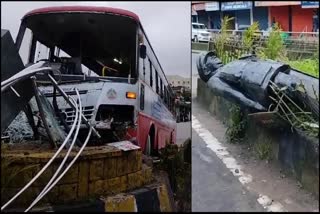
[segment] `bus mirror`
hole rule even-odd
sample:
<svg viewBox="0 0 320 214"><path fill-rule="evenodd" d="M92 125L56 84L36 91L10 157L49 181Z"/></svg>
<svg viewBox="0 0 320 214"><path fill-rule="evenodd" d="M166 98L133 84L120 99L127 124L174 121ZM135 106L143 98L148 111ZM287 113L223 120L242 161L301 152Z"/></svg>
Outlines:
<svg viewBox="0 0 320 214"><path fill-rule="evenodd" d="M147 58L146 57L146 46L142 44L140 46L140 57L143 59Z"/></svg>

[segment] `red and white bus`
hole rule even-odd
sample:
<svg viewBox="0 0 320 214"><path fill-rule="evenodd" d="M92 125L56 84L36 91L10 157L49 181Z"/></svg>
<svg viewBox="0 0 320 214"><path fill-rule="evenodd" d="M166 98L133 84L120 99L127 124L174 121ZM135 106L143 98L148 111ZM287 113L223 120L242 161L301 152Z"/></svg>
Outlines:
<svg viewBox="0 0 320 214"><path fill-rule="evenodd" d="M31 11L23 17L17 38L16 45L26 66L42 61L46 63L43 65L53 67L52 73L64 91L71 96L75 95L73 89L78 88L81 98L84 114L101 134L103 139L110 139L111 133L113 134L112 140L124 140L113 136L123 131L125 139L130 140L135 139L136 143L141 147L143 152L149 155L154 154L168 143L175 143L176 120L174 114L174 94L166 78L165 74L141 24L138 16L132 12L120 9L104 7L71 6L41 8ZM46 86L46 76L38 74L36 79L41 85L41 90L52 102L55 95L59 111L68 125L72 124L75 113L59 94L54 95L52 86ZM83 128L87 127L83 123Z"/></svg>

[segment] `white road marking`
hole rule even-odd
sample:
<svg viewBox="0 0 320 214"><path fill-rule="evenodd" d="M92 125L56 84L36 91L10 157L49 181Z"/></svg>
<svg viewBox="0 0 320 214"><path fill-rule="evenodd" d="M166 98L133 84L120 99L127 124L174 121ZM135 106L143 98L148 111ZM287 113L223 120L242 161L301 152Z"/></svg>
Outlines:
<svg viewBox="0 0 320 214"><path fill-rule="evenodd" d="M237 163L236 159L232 157L232 156L227 150L227 148L222 145L211 133L211 132L204 128L194 115L192 115L192 127L203 140L207 145L208 148L212 150L233 174L233 175L237 177L241 184L245 186L249 189L245 184L252 182L253 178L251 175L243 172L243 167ZM258 200L257 198L258 203L262 205L267 211L272 212L287 212L280 202L276 202L269 198L268 196L260 194Z"/></svg>

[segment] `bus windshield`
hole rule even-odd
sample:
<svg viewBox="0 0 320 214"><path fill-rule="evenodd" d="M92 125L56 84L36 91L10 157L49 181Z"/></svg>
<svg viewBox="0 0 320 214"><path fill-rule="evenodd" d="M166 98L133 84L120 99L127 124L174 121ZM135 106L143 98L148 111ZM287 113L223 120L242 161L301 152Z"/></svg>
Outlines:
<svg viewBox="0 0 320 214"><path fill-rule="evenodd" d="M136 46L137 24L132 18L111 14L87 13L49 13L47 14L41 14L33 15L24 19L25 25L32 33L35 47L30 49L34 51L29 53L34 56L30 58L34 60L28 63L34 63L40 60L47 60L51 62L71 63L75 64L74 68L79 70L74 70L74 75L81 75L90 73L105 78L110 78L116 81L117 78L137 78L136 63ZM81 69L86 67L87 71ZM70 74L70 68L67 73Z"/></svg>

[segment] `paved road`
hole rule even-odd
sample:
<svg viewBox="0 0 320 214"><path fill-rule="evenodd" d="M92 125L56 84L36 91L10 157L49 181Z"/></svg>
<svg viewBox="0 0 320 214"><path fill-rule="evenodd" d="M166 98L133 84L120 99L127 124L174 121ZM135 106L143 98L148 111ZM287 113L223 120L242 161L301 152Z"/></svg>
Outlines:
<svg viewBox="0 0 320 214"><path fill-rule="evenodd" d="M238 179L227 169L223 163L211 150L207 148L204 142L194 130L192 133L192 211L234 212L251 211L264 211L261 205L257 203L257 197L246 190L244 186L242 186Z"/></svg>

